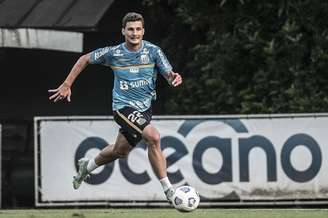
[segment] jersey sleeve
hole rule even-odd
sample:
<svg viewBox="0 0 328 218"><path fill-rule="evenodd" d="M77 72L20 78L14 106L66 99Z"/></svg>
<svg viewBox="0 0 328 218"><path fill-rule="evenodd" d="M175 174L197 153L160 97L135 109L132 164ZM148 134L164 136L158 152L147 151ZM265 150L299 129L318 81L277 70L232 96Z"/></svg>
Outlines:
<svg viewBox="0 0 328 218"><path fill-rule="evenodd" d="M165 76L165 74L171 71L172 69L172 67L165 55L160 48L157 48L155 51L155 55L154 53L156 67L161 74Z"/></svg>
<svg viewBox="0 0 328 218"><path fill-rule="evenodd" d="M107 65L106 66L110 65L112 57L111 47L103 47L105 48L100 48L93 51L91 53L90 63L93 64Z"/></svg>

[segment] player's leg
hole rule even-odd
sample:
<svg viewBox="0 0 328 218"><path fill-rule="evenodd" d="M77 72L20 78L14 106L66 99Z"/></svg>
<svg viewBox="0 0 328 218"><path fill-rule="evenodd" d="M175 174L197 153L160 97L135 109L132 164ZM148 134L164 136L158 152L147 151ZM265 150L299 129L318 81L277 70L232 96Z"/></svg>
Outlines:
<svg viewBox="0 0 328 218"><path fill-rule="evenodd" d="M161 149L160 144L160 135L158 131L153 125L149 124L144 129L142 134L143 138L147 144L148 146L148 156L155 173L160 181L167 198L171 201L174 193L174 190L167 176L166 161L166 159Z"/></svg>
<svg viewBox="0 0 328 218"><path fill-rule="evenodd" d="M166 160L161 150L160 145L160 135L156 128L153 125L149 124L143 131L143 138L147 144L148 146L148 156L154 170L158 178L163 178L167 176L166 169Z"/></svg>
<svg viewBox="0 0 328 218"><path fill-rule="evenodd" d="M132 148L133 148L128 142L121 132L119 132L114 145L109 145L105 147L102 151L98 153L96 157L89 160L90 159L84 158L80 159L78 163L78 173L77 175L73 177L73 185L74 189L78 189L83 181L88 177L91 172L100 166L111 162L117 159L117 158L126 157Z"/></svg>
<svg viewBox="0 0 328 218"><path fill-rule="evenodd" d="M104 148L94 159L95 165L100 166L109 163L117 159L118 158L123 158L127 156L132 149L133 148L121 132L119 132L114 145L109 145ZM93 169L89 168L90 172L89 170L90 173Z"/></svg>

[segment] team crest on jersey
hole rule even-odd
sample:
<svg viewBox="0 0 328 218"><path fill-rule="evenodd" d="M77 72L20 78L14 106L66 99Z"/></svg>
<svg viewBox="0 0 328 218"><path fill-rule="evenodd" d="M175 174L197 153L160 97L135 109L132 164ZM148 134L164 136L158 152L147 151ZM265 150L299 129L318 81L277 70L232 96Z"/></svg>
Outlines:
<svg viewBox="0 0 328 218"><path fill-rule="evenodd" d="M147 54L143 54L140 56L140 60L142 64L148 64L149 62L149 56Z"/></svg>

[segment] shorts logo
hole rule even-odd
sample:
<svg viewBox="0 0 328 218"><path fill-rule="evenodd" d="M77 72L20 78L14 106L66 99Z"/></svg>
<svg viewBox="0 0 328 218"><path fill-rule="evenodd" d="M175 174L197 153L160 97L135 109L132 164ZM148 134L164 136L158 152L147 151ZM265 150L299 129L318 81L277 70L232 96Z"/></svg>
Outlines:
<svg viewBox="0 0 328 218"><path fill-rule="evenodd" d="M139 125L141 125L145 124L146 121L147 120L141 117L136 121Z"/></svg>

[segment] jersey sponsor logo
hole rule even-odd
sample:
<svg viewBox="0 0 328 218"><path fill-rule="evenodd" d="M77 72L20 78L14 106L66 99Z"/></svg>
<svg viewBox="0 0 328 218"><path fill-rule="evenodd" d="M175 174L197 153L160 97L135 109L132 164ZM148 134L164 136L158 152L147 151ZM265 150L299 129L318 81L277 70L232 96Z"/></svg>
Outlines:
<svg viewBox="0 0 328 218"><path fill-rule="evenodd" d="M128 82L128 81L121 80L120 83L120 89L123 90L128 90L130 88L138 88L144 86L150 85L150 82L147 80L140 80Z"/></svg>
<svg viewBox="0 0 328 218"><path fill-rule="evenodd" d="M95 52L95 60L96 60L105 54L110 50L110 47L106 47L99 50L100 51Z"/></svg>
<svg viewBox="0 0 328 218"><path fill-rule="evenodd" d="M120 89L123 90L128 90L129 86L128 87L128 82L126 81L120 81Z"/></svg>
<svg viewBox="0 0 328 218"><path fill-rule="evenodd" d="M150 84L151 83L147 80L139 80L137 81L133 81L129 83L130 87L133 88L137 88L142 86L146 86Z"/></svg>

